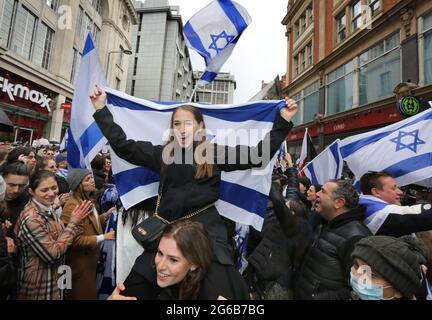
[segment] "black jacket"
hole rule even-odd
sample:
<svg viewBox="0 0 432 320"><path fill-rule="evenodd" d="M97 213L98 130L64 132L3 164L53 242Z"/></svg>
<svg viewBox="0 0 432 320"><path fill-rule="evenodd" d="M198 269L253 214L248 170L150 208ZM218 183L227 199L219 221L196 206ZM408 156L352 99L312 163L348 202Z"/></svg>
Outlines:
<svg viewBox="0 0 432 320"><path fill-rule="evenodd" d="M0 301L5 300L13 287L16 283L16 277L13 259L7 252L7 242L5 238L0 231Z"/></svg>
<svg viewBox="0 0 432 320"><path fill-rule="evenodd" d="M351 256L355 243L364 237L372 235L369 229L363 224L364 214L363 208L358 210L347 212L335 218L331 221L324 225L304 259L299 271L295 278L295 298L303 300L317 299L318 300L339 300L350 299L350 272L353 262Z"/></svg>

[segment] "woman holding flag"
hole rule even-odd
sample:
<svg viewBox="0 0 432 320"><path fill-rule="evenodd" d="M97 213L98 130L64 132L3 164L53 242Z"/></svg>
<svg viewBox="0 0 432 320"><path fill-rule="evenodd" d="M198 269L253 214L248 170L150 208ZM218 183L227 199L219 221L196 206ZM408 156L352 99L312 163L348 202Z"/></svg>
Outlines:
<svg viewBox="0 0 432 320"><path fill-rule="evenodd" d="M277 115L273 128L257 146L252 148L248 146L239 145L235 147L219 146L208 142L205 133L205 125L203 115L200 110L192 106L183 106L178 108L173 112L171 120L171 127L173 134L169 142L164 146L156 146L149 142L128 140L122 128L114 122L112 114L106 106L107 95L101 88L96 88L90 97L96 111L94 117L99 127L118 156L134 165L146 167L161 175L161 183L159 191L160 199L158 215L171 223L180 219L188 219L202 223L213 242L216 262L226 267L227 276L234 271L233 258L228 245L226 228L214 204L218 199L222 171L246 170L257 167L265 167L271 160L275 154L293 126L291 122L297 111L297 105L292 99L286 99L284 106ZM146 252L138 258L132 271L125 284L128 291L128 284L141 286L147 283L149 296L144 298L152 299L157 295L156 274L152 264L153 256L152 252ZM262 155L259 162L250 155ZM188 161L189 152L193 153L192 161Z"/></svg>

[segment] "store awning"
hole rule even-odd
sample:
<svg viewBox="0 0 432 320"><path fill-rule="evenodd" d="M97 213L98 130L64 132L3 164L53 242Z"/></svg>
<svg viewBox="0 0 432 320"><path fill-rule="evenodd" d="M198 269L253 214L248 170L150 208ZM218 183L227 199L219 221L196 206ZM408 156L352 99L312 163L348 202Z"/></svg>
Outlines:
<svg viewBox="0 0 432 320"><path fill-rule="evenodd" d="M13 124L7 115L4 111L0 109L0 131L3 132L13 132L14 126Z"/></svg>

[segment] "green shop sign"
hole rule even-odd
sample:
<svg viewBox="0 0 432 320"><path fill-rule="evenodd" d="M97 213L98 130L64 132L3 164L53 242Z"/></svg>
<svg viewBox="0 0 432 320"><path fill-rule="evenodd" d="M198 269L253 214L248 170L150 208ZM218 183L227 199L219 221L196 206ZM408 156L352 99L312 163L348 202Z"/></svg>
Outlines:
<svg viewBox="0 0 432 320"><path fill-rule="evenodd" d="M420 111L420 102L416 97L410 96L406 96L408 97L405 97L400 100L398 108L400 112L403 116L408 117L418 114Z"/></svg>

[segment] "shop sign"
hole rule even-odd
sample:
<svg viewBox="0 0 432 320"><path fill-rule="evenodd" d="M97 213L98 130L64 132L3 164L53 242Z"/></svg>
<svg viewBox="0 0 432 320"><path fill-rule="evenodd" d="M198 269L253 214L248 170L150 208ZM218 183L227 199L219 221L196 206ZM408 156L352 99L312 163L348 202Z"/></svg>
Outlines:
<svg viewBox="0 0 432 320"><path fill-rule="evenodd" d="M407 96L403 98L402 98L399 103L398 108L400 112L403 116L408 117L418 114L420 112L421 106L420 101L415 97L411 96Z"/></svg>
<svg viewBox="0 0 432 320"><path fill-rule="evenodd" d="M15 97L17 97L38 104L43 108L46 108L50 113L51 111L50 105L51 100L48 96L43 94L40 92L35 90L31 90L25 86L18 84L11 83L9 80L2 77L0 77L0 90L8 95L8 96L11 101L15 101Z"/></svg>

